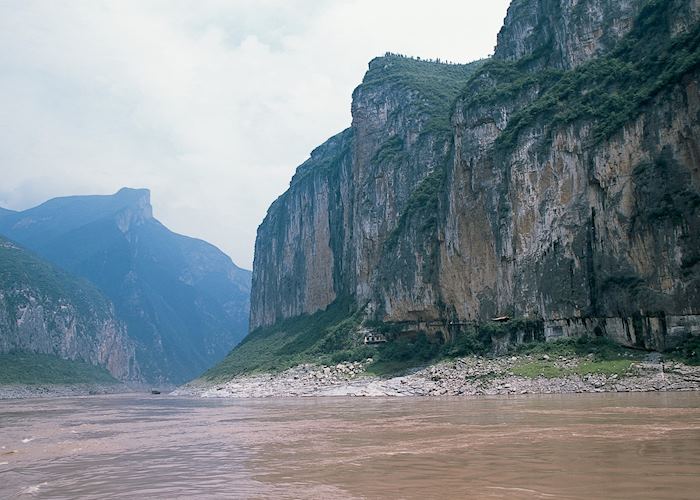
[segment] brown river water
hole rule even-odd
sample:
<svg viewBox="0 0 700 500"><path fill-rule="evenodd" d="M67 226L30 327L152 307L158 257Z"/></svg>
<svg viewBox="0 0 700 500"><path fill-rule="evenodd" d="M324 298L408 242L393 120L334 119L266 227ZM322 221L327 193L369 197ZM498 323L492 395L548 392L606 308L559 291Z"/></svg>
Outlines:
<svg viewBox="0 0 700 500"><path fill-rule="evenodd" d="M456 498L650 498L700 498L700 393L567 395L488 399L434 399L314 398L251 400L210 400L138 395L100 396L0 402L0 498L116 498L120 499L229 498L380 498L435 499Z"/></svg>

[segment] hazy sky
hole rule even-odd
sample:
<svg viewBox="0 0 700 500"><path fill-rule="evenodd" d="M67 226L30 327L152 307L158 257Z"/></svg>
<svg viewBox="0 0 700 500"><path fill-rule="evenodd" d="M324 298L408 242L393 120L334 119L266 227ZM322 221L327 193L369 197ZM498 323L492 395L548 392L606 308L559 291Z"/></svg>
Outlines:
<svg viewBox="0 0 700 500"><path fill-rule="evenodd" d="M370 59L387 51L467 63L492 53L509 0L407 0L0 0L0 207L26 209L54 196L114 193L122 186L151 188L155 216L173 230L210 241L226 251L239 266L251 268L255 232L271 202L285 190L294 171L316 145L350 125L350 101L353 88L360 83Z"/></svg>

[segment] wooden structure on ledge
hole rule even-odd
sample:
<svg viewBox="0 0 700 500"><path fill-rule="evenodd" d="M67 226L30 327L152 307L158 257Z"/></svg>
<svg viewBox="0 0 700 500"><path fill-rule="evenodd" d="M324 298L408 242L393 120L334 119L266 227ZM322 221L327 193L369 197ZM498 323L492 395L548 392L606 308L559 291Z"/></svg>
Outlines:
<svg viewBox="0 0 700 500"><path fill-rule="evenodd" d="M364 336L364 344L371 345L384 343L388 342L385 336L381 334L377 333L369 333Z"/></svg>

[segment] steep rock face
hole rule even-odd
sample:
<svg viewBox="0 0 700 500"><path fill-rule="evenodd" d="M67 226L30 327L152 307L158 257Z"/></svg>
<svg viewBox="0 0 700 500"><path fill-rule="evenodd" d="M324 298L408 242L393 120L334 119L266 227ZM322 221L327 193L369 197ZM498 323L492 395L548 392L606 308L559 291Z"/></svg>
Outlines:
<svg viewBox="0 0 700 500"><path fill-rule="evenodd" d="M381 260L390 257L394 250L386 248L386 241L392 233L398 239L397 228L416 188L437 169L442 170L451 151L449 106L462 84L479 65L447 65L390 55L372 60L362 84L354 92L352 110L353 120L352 127L333 138L313 152L310 159L300 166L287 191L270 208L258 231L254 263L251 329L272 324L277 320L323 309L339 297L352 297L356 302L368 303L379 292L375 285L380 281ZM416 256L412 254L407 286L412 290Z"/></svg>
<svg viewBox="0 0 700 500"><path fill-rule="evenodd" d="M128 335L136 343L137 360L146 379L179 382L193 378L224 356L246 333L248 324L250 273L235 266L228 257L215 247L205 242L173 233L153 217L148 190L123 189L111 196L79 196L53 199L35 208L0 217L0 232L28 247L55 264L94 283L114 302L117 315L127 326Z"/></svg>
<svg viewBox="0 0 700 500"><path fill-rule="evenodd" d="M277 319L297 316L324 308L339 296L348 293L350 285L346 268L348 260L347 247L352 235L349 210L351 186L349 171L353 133L349 129L334 137L312 152L310 159L300 166L291 183L289 190L271 205L265 220L259 228L256 243L253 280L256 285L250 300L258 306L251 310L250 324L254 327L273 324Z"/></svg>
<svg viewBox="0 0 700 500"><path fill-rule="evenodd" d="M401 214L405 211L411 195L419 184L437 168L442 167L449 150L449 132L446 121L447 111L443 106L449 95L433 95L439 88L443 94L450 94L449 86L455 80L466 80L470 67L458 66L440 68L445 70L444 81L436 83L435 87L425 87L418 81L419 75L430 67L431 63L412 62L417 68L400 68L411 64L396 58L380 58L372 61L362 84L354 91L352 108L353 122L352 128L355 134L352 177L355 194L353 201L353 250L356 283L355 292L358 301L363 302L372 299L376 274L387 236L396 229ZM414 71L417 78L394 79L391 74L398 71Z"/></svg>
<svg viewBox="0 0 700 500"><path fill-rule="evenodd" d="M528 58L532 59L531 64L552 68L571 69L587 61L612 49L619 40L630 30L635 19L646 0L541 0L537 1L514 1L510 6L503 28L498 36L498 42L494 57L498 59L515 61Z"/></svg>
<svg viewBox="0 0 700 500"><path fill-rule="evenodd" d="M625 344L662 349L690 334L700 334L700 281L698 227L700 223L698 69L700 65L699 0L516 0L511 4L493 60L472 66L454 67L392 57L374 59L362 85L353 94L351 150L331 170L314 170L313 158L302 167L309 186L301 190L301 178L273 205L257 236L251 329L318 309L347 293L370 319L415 324L417 329L436 330L505 315L542 321L548 337L586 333L605 334ZM287 266L286 279L295 285L280 291L278 270L267 255L284 242L287 254L315 269L318 281ZM340 202L325 214L317 211L328 205L325 193L336 193ZM318 254L318 247L331 248L331 253ZM296 241L315 241L302 247Z"/></svg>
<svg viewBox="0 0 700 500"><path fill-rule="evenodd" d="M10 241L0 237L0 353L16 350L55 355L65 359L80 360L105 367L115 378L122 380L138 380L140 375L135 353L135 344L127 337L125 325L116 318L112 304L90 283L75 278L43 261Z"/></svg>
<svg viewBox="0 0 700 500"><path fill-rule="evenodd" d="M612 133L601 135L599 121L585 116L558 122L536 105L558 89L540 78L522 86L509 98L498 101L499 113L470 96L458 103L454 117L456 158L450 176L440 282L444 298L458 318L478 319L503 314L544 318L550 335L577 333L587 329L607 333L623 343L662 349L679 317L697 315L700 304L697 268L697 231L699 222L698 145L698 72L692 65L672 83L657 89L633 110L621 109L631 117ZM667 8L643 3L636 31L643 29L644 18L656 17L639 37L656 35L651 44L672 39L681 21L697 20L697 2L682 2ZM500 36L517 38L509 45L524 46L533 33L506 25ZM564 48L588 47L575 38L554 51L572 62L581 54ZM642 56L632 49L613 52L609 65ZM606 90L588 83L579 92L619 91L611 85ZM486 73L473 91L478 93L493 76ZM577 74L594 73L595 65L583 65ZM643 318L661 318L658 325L643 325ZM530 111L530 122L523 126L522 109ZM676 333L696 332L697 324ZM643 72L637 86L647 84ZM509 143L502 140L511 131ZM635 99L621 92L623 99Z"/></svg>

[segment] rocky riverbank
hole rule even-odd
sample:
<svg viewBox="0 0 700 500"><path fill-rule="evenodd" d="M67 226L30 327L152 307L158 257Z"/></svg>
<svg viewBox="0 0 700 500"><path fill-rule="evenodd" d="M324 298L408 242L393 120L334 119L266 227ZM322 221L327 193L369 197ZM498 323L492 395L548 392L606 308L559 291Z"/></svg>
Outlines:
<svg viewBox="0 0 700 500"><path fill-rule="evenodd" d="M240 376L225 382L213 382L196 380L177 389L173 394L206 397L240 398L255 397L332 396L465 396L611 392L688 391L700 391L700 367L665 361L659 355L652 355L644 360L621 360L611 363L596 363L589 357L557 357L528 355L496 358L467 357L440 363L399 376L384 377L368 374L366 370L371 363L371 359L361 363L342 363L332 366L301 365L282 372Z"/></svg>
<svg viewBox="0 0 700 500"><path fill-rule="evenodd" d="M128 384L93 384L59 384L5 385L0 385L0 400L11 399L43 398L54 397L72 397L93 395L116 394L135 392L146 392L145 386Z"/></svg>

